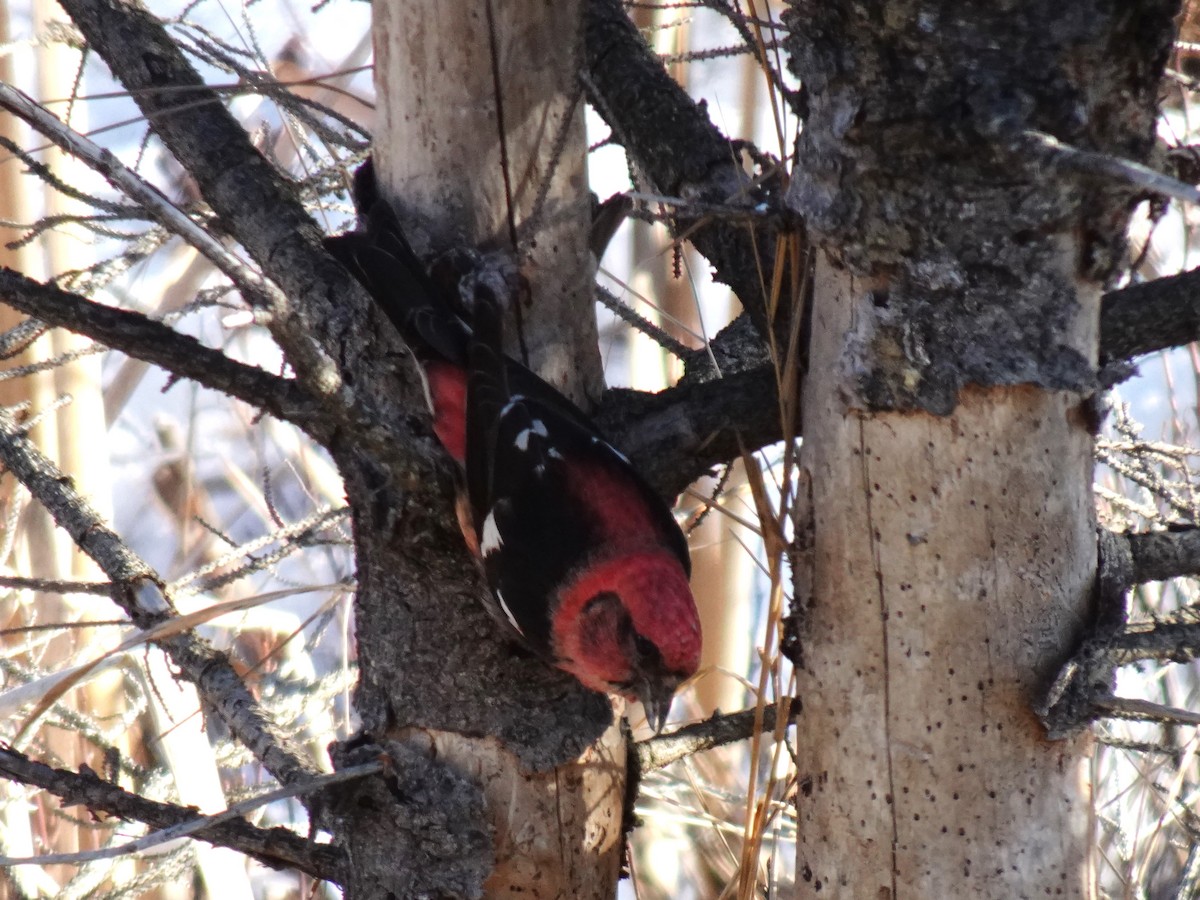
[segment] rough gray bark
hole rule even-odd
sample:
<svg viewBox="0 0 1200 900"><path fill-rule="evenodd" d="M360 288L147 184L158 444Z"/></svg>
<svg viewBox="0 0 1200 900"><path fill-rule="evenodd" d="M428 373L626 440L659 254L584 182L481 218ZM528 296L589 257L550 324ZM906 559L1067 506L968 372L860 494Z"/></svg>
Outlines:
<svg viewBox="0 0 1200 900"><path fill-rule="evenodd" d="M1103 280L1120 258L1129 192L1119 184L1067 175L1019 153L1025 129L1041 130L1067 143L1142 160L1153 145L1153 95L1166 48L1160 22L1173 3L1127 4L1020 12L1030 20L1014 28L1014 10L980 3L889 12L885 24L879 7L793 3L793 66L808 82L812 116L799 145L802 161L791 189L792 202L843 265L882 276L871 292L876 311L861 323L858 383L873 406L923 408L943 415L952 409L961 384L1035 384L1050 389L1091 390L1095 364L1062 339L1079 314L1071 270L1061 265L1062 248L1048 238L1070 226L1081 229L1078 257L1070 265L1088 278ZM1090 70L1086 84L1075 72L1079 65Z"/></svg>

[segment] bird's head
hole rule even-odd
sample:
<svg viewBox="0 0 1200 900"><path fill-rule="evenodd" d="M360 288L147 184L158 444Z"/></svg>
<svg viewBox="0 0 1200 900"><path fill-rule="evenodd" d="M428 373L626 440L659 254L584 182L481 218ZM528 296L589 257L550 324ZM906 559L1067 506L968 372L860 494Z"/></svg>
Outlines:
<svg viewBox="0 0 1200 900"><path fill-rule="evenodd" d="M696 671L700 663L701 631L697 610L686 576L677 559L665 551L623 554L588 567L564 589L554 616L553 643L558 665L576 676L585 686L642 702L651 725L657 733L665 723L676 688Z"/></svg>

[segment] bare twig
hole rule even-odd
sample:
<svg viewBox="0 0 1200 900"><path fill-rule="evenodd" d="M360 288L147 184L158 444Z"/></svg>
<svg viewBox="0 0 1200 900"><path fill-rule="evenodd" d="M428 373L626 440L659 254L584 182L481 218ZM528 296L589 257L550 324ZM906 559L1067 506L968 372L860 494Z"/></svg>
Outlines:
<svg viewBox="0 0 1200 900"><path fill-rule="evenodd" d="M96 562L120 590L112 596L140 626L156 624L170 609L169 604L152 590L143 598L136 596L143 585L156 586L159 580L153 570L124 544L74 488L71 479L62 474L26 437L24 429L16 420L11 410L0 408L0 460L50 513L81 549Z"/></svg>
<svg viewBox="0 0 1200 900"><path fill-rule="evenodd" d="M236 283L250 302L272 309L282 306L286 302L280 289L244 263L177 207L159 191L121 163L110 151L97 145L67 126L34 100L10 85L0 83L0 106L25 121L61 148L84 162L130 198L168 230L182 237Z"/></svg>
<svg viewBox="0 0 1200 900"><path fill-rule="evenodd" d="M1081 173L1116 179L1154 194L1192 204L1200 204L1200 189L1157 171L1141 163L1110 154L1076 148L1048 134L1031 129L1023 132L1015 143L1020 150L1028 151L1053 163L1061 164Z"/></svg>
<svg viewBox="0 0 1200 900"><path fill-rule="evenodd" d="M1111 641L1109 652L1114 663L1118 665L1126 665L1145 660L1181 663L1192 661L1200 657L1200 621L1152 621L1134 623ZM1193 608L1190 613L1195 616Z"/></svg>
<svg viewBox="0 0 1200 900"><path fill-rule="evenodd" d="M627 197L643 205L636 208L636 216L647 215L655 221L669 217L656 214L645 208L649 205L662 206L680 210L687 214L708 216L747 221L785 215L779 210L765 203L751 206L744 203L703 201L643 191L627 191Z"/></svg>
<svg viewBox="0 0 1200 900"><path fill-rule="evenodd" d="M1110 717L1146 721L1153 721L1170 724L1200 725L1200 713L1174 707L1170 707L1139 699L1115 697L1107 697L1096 700L1096 708L1105 715Z"/></svg>
<svg viewBox="0 0 1200 900"><path fill-rule="evenodd" d="M0 460L50 513L56 522L113 582L112 598L140 629L150 629L175 613L157 573L122 542L66 478L29 440L10 410L0 410ZM309 759L289 742L283 732L248 690L225 657L192 633L184 633L162 640L160 644L237 737L283 785L291 785L319 774Z"/></svg>
<svg viewBox="0 0 1200 900"><path fill-rule="evenodd" d="M777 65L773 65L767 54L768 44L775 45L764 39L763 31L777 31L786 32L787 28L782 22L752 16L743 11L740 3L734 3L727 0L707 0L693 5L697 7L711 9L722 15L739 34L756 59L760 68L769 77L775 92L779 93L797 117L803 120L807 114L807 101L804 89L794 90L788 87ZM638 5L626 3L631 7Z"/></svg>
<svg viewBox="0 0 1200 900"><path fill-rule="evenodd" d="M210 591L244 577L292 553L315 535L349 517L349 510L345 508L321 508L300 521L271 532L236 547L198 569L192 570L167 586L170 591L177 594L196 593ZM253 559L251 555L275 542L281 545L278 554L268 554L265 559ZM224 571L245 560L249 562L237 566L231 571ZM213 572L222 572L217 577L208 578Z"/></svg>
<svg viewBox="0 0 1200 900"><path fill-rule="evenodd" d="M47 332L49 326L37 319L27 319L0 335L0 359L10 358L22 352L35 341Z"/></svg>
<svg viewBox="0 0 1200 900"><path fill-rule="evenodd" d="M105 582L68 581L27 577L0 575L0 588L19 590L29 590L41 592L65 594L91 594L105 596L112 596L112 584Z"/></svg>
<svg viewBox="0 0 1200 900"><path fill-rule="evenodd" d="M231 53L223 51L216 46L213 35L193 23L188 23L179 30L190 32L188 45L191 52L203 60L236 76L238 81L232 86L210 85L211 90L233 96L244 94L255 94L269 98L309 128L328 144L342 146L355 151L365 150L369 146L370 136L358 123L326 105L293 92L290 88L298 85L322 83L317 78L279 81L271 71L241 65ZM361 97L330 84L321 84L324 90L342 95L370 109L375 108ZM309 110L325 116L332 120L341 130L327 125ZM350 132L357 132L363 140L351 140ZM265 58L259 64L266 66Z"/></svg>
<svg viewBox="0 0 1200 900"><path fill-rule="evenodd" d="M1144 460L1125 454L1112 453L1102 442L1098 442L1095 448L1096 459L1133 484L1145 489L1152 497L1166 505L1175 515L1188 520L1196 518L1197 510L1192 490L1188 484L1167 477L1160 467L1146 464Z"/></svg>
<svg viewBox="0 0 1200 900"><path fill-rule="evenodd" d="M654 341L666 351L679 358L689 355L690 349L661 328L623 302L610 291L598 284L595 289L597 299L616 316Z"/></svg>
<svg viewBox="0 0 1200 900"><path fill-rule="evenodd" d="M0 637L21 634L30 634L42 632L53 632L60 633L75 630L81 630L104 627L130 627L127 619L113 619L111 620L85 620L49 622L29 625L8 627L0 630Z"/></svg>
<svg viewBox="0 0 1200 900"><path fill-rule="evenodd" d="M674 732L637 743L636 748L640 771L643 775L694 754L746 739L753 736L758 709L749 709L737 713L714 716L707 720L680 728ZM771 703L762 710L761 727L762 732L775 731L780 705ZM800 715L802 708L800 698L793 698L787 708L787 719L790 724Z"/></svg>
<svg viewBox="0 0 1200 900"><path fill-rule="evenodd" d="M309 842L284 827L261 829L240 818L241 813L273 798L280 790L237 805L216 816L202 816L195 809L151 800L102 779L86 768L77 773L51 767L33 760L10 748L0 748L0 773L12 780L48 791L61 799L67 805L81 804L94 813L105 813L130 821L138 821L160 830L139 840L115 849L122 853L133 852L154 845L142 843L172 831L170 837L159 839L155 843L187 835L244 853L271 867L290 867L319 878L342 884L345 859L341 850L330 845ZM287 796L328 786L333 778L344 780L370 774L371 763L297 784ZM56 861L48 856L27 859L2 859L0 865L43 864Z"/></svg>

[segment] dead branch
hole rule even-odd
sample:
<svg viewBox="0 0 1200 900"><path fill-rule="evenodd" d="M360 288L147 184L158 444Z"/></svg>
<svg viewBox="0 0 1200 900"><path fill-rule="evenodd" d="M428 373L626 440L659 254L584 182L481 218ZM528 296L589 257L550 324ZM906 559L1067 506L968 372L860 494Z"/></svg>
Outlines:
<svg viewBox="0 0 1200 900"><path fill-rule="evenodd" d="M1023 132L1012 142L1012 148L1018 152L1030 155L1048 165L1057 165L1083 174L1120 181L1146 192L1192 204L1200 203L1200 189L1136 161L1111 154L1075 147L1043 132L1031 129Z"/></svg>
<svg viewBox="0 0 1200 900"><path fill-rule="evenodd" d="M1200 338L1200 269L1179 274L1109 292L1103 297L1101 311L1101 361L1109 363L1118 363L1145 354L1189 343Z"/></svg>
<svg viewBox="0 0 1200 900"><path fill-rule="evenodd" d="M249 302L270 309L279 308L285 300L278 288L242 262L206 230L180 210L161 193L124 165L112 154L71 129L26 95L9 85L0 84L0 106L25 121L61 148L83 161L138 204L141 209L170 231L184 238L237 285Z"/></svg>
<svg viewBox="0 0 1200 900"><path fill-rule="evenodd" d="M343 358L338 346L349 324L347 317L368 307L353 278L322 250L320 231L280 175L253 146L248 135L203 80L159 21L137 3L105 3L98 0L67 0L62 5L88 41L135 100L154 131L193 178L202 196L271 282L279 286L281 293L270 297L273 307L269 326L303 384L318 397L331 397L343 388L335 359ZM181 105L188 108L188 115L176 114ZM358 304L345 302L350 297L363 298Z"/></svg>
<svg viewBox="0 0 1200 900"><path fill-rule="evenodd" d="M107 526L61 471L30 442L10 410L0 410L0 460L50 513L54 519L113 582L112 598L130 617L133 623L144 630L160 624L175 614L160 577ZM278 725L251 694L225 657L192 633L182 633L159 643L240 741L282 784L289 785L320 774L306 755L294 747Z"/></svg>
<svg viewBox="0 0 1200 900"><path fill-rule="evenodd" d="M1068 736L1103 716L1143 718L1133 707L1140 702L1113 697L1116 667L1150 659L1166 662L1189 662L1200 657L1200 623L1193 607L1156 620L1130 623L1125 618L1125 593L1135 584L1200 573L1200 563L1197 559L1199 528L1185 531L1124 534L1101 529L1096 591L1096 620L1088 636L1061 667L1037 711L1052 739Z"/></svg>
<svg viewBox="0 0 1200 900"><path fill-rule="evenodd" d="M1185 529L1118 535L1128 543L1133 565L1132 583L1137 584L1179 577L1200 575L1200 528L1189 527Z"/></svg>
<svg viewBox="0 0 1200 900"><path fill-rule="evenodd" d="M668 74L634 26L619 0L592 0L585 5L585 38L588 70L584 79L593 105L612 130L615 140L622 145L659 193L720 204L739 203L750 206L769 201L771 179L755 187L743 171L737 147L712 124L706 112ZM729 285L748 311L760 336L771 333L766 300L775 266L776 241L781 229L776 225L763 225L752 231L746 224L721 218L701 220L680 216L676 221L677 231L687 237L714 266L716 280Z"/></svg>
<svg viewBox="0 0 1200 900"><path fill-rule="evenodd" d="M763 734L776 730L780 704L771 704L762 708L760 720L758 709L749 709L726 715L716 715L704 721L682 727L671 733L640 742L635 745L640 774L644 775L691 755L750 738L755 732L757 719L760 723L758 730ZM791 723L801 714L802 704L799 698L792 698L786 708L787 722Z"/></svg>
<svg viewBox="0 0 1200 900"><path fill-rule="evenodd" d="M657 394L623 390L610 391L598 413L598 421L617 446L630 457L645 476L666 496L673 497L697 478L740 454L739 443L751 451L783 438L774 367L766 363L755 368L703 383L685 382Z"/></svg>
<svg viewBox="0 0 1200 900"><path fill-rule="evenodd" d="M192 594L213 591L274 565L299 549L314 542L319 534L349 518L349 510L345 508L334 509L324 508L313 512L300 521L277 529L233 548L228 552L187 573L167 586L173 594ZM260 556L259 551L273 544L279 545L273 550Z"/></svg>
<svg viewBox="0 0 1200 900"><path fill-rule="evenodd" d="M1200 725L1200 713L1174 707L1170 707L1135 698L1108 697L1097 701L1097 708L1104 714L1110 717L1143 721L1151 721L1170 724Z"/></svg>
<svg viewBox="0 0 1200 900"><path fill-rule="evenodd" d="M213 821L215 817L202 816L196 809L150 800L103 779L85 767L78 773L52 767L30 759L12 748L4 747L0 749L0 774L14 781L42 789L60 798L65 806L81 804L92 813L102 813L145 824L156 829L187 827L190 835L214 845L235 849L273 868L293 868L318 878L341 884L346 861L343 851L331 845L313 843L282 827L266 829L255 827L239 816Z"/></svg>
<svg viewBox="0 0 1200 900"><path fill-rule="evenodd" d="M1200 621L1145 621L1133 624L1110 642L1109 651L1115 665L1125 665L1147 660L1156 660L1162 662L1187 663L1200 657ZM1193 608L1191 614L1196 615Z"/></svg>

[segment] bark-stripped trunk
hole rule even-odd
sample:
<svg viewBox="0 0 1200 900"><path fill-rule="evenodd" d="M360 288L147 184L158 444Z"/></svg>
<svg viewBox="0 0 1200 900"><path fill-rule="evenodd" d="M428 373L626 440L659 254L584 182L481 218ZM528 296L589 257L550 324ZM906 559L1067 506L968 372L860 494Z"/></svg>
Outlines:
<svg viewBox="0 0 1200 900"><path fill-rule="evenodd" d="M982 2L793 3L789 49L813 103L801 140L791 202L805 216L817 248L809 366L803 389L803 464L812 487L809 527L801 536L796 592L801 607L805 727L799 731L799 895L893 898L1083 896L1090 891L1087 739L1049 743L1030 711L1049 675L1088 623L1096 560L1088 397L1095 388L1099 292L1118 255L1130 195L1110 182L1069 174L1022 150L1029 128L1076 146L1143 159L1152 139L1155 88L1170 36L1172 3L997 4Z"/></svg>
<svg viewBox="0 0 1200 900"><path fill-rule="evenodd" d="M342 811L355 868L346 897L447 896L611 898L615 893L623 843L626 768L624 735L612 723L609 702L537 660L514 657L478 603L482 585L449 516L448 468L401 474L388 484L351 448L338 456L354 509L359 577L357 633L362 676L356 702L367 732L395 760L398 790L365 784ZM602 383L592 308L583 112L577 87L579 14L577 3L419 0L375 3L375 74L379 95L374 150L379 187L409 222L419 223L434 250L468 246L512 252L514 232L530 294L520 311L521 349L548 380L586 402ZM418 391L409 391L408 404L422 403ZM441 510L431 523L429 504Z"/></svg>
<svg viewBox="0 0 1200 900"><path fill-rule="evenodd" d="M587 244L591 209L587 184L583 94L578 75L582 60L580 3L500 2L496 0L423 0L401 3L375 2L375 76L380 98L375 133L375 155L385 192L410 214L420 215L442 243L463 242L488 250L512 250L514 237L523 249L522 271L530 279L531 297L522 317L522 347L531 366L544 378L583 404L598 399L603 387L592 298L594 269Z"/></svg>
<svg viewBox="0 0 1200 900"><path fill-rule="evenodd" d="M1087 741L1047 743L1029 707L1057 654L1082 629L1096 562L1091 492L1091 442L1071 394L1020 387L966 390L952 416L846 410L833 350L865 296L860 281L822 266L818 279L822 310L814 320L814 354L805 396L806 467L813 483L813 584L800 692L805 701L799 860L806 885L861 897L1025 897L1036 884L1070 888L1066 896L1078 895L1088 841Z"/></svg>

